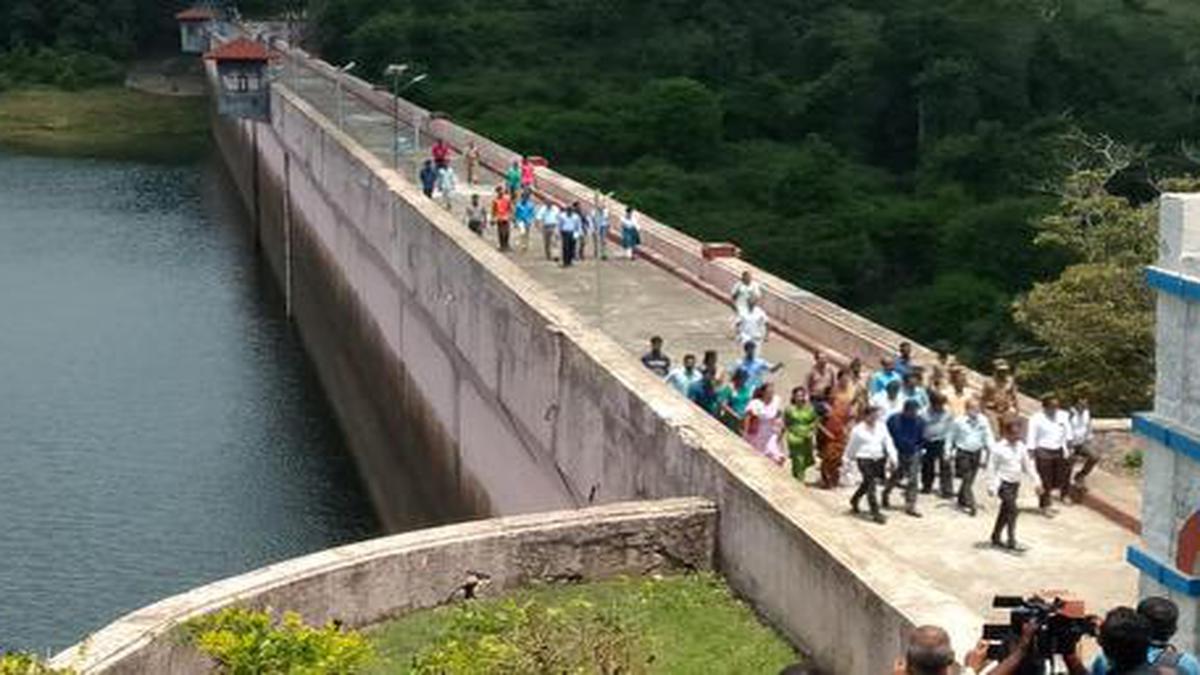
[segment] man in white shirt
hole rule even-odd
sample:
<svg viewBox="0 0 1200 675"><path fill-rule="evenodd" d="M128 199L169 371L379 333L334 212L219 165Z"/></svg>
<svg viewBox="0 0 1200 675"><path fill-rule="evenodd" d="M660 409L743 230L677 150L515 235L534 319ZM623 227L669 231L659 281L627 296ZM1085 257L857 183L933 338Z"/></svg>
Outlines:
<svg viewBox="0 0 1200 675"><path fill-rule="evenodd" d="M748 342L753 342L759 347L766 341L768 333L768 317L764 310L758 305L757 300L752 297L747 300L747 310L738 313L735 320L736 338L739 345L743 345Z"/></svg>
<svg viewBox="0 0 1200 675"><path fill-rule="evenodd" d="M1004 424L1004 439L991 446L988 462L988 493L998 496L1001 503L991 536L991 544L1013 550L1018 548L1015 536L1015 530L1018 513L1017 502L1021 478L1028 475L1040 494L1044 492L1041 480L1025 445L1020 439L1020 420L1011 419ZM1006 540L1002 543L1001 534L1006 531Z"/></svg>
<svg viewBox="0 0 1200 675"><path fill-rule="evenodd" d="M1039 498L1039 506L1045 516L1049 514L1053 490L1058 489L1062 500L1066 501L1070 478L1069 447L1072 437L1069 415L1060 409L1057 397L1051 395L1043 398L1041 411L1030 417L1027 431L1026 446L1033 455L1041 482L1044 488Z"/></svg>
<svg viewBox="0 0 1200 675"><path fill-rule="evenodd" d="M887 418L902 411L904 404L907 399L901 394L901 383L898 381L893 381L888 383L885 389L871 396L868 405L879 408L882 419L886 421Z"/></svg>
<svg viewBox="0 0 1200 675"><path fill-rule="evenodd" d="M536 220L541 223L545 258L552 261L558 259L554 255L554 239L557 233L561 216L561 212L557 204L551 202L542 205L539 209Z"/></svg>
<svg viewBox="0 0 1200 675"><path fill-rule="evenodd" d="M1092 420L1088 400L1083 397L1078 397L1069 412L1072 434L1071 445L1071 459L1078 457L1083 458L1083 466L1075 475L1072 481L1073 485L1081 492L1085 489L1085 479L1095 467L1099 460L1099 454L1091 447L1092 433Z"/></svg>
<svg viewBox="0 0 1200 675"><path fill-rule="evenodd" d="M887 468L896 465L897 455L890 433L882 419L880 410L873 406L867 409L862 420L853 426L846 447L846 460L856 463L863 480L849 502L855 514L860 512L859 504L864 495L867 499L873 521L881 524L887 521L880 510L876 488L879 482L883 479Z"/></svg>
<svg viewBox="0 0 1200 675"><path fill-rule="evenodd" d="M756 303L761 297L762 293L760 284L752 280L751 271L747 270L742 273L740 281L732 288L730 296L734 306L735 313L740 314L749 310L749 302L752 298Z"/></svg>

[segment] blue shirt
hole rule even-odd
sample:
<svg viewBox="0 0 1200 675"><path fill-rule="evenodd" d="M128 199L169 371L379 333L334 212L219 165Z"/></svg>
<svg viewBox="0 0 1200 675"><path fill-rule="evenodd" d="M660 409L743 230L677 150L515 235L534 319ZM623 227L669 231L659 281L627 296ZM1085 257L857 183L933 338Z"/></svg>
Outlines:
<svg viewBox="0 0 1200 675"><path fill-rule="evenodd" d="M533 221L535 210L535 206L531 199L523 199L517 203L515 210L515 219L520 222L525 223L529 223Z"/></svg>
<svg viewBox="0 0 1200 675"><path fill-rule="evenodd" d="M719 411L720 396L718 388L711 383L706 383L703 379L689 386L687 394L689 399L702 408L711 415L717 415Z"/></svg>
<svg viewBox="0 0 1200 675"><path fill-rule="evenodd" d="M916 387L911 390L902 388L899 394L907 400L912 400L916 401L919 407L919 414L923 414L930 408L930 402L928 394L924 387Z"/></svg>
<svg viewBox="0 0 1200 675"><path fill-rule="evenodd" d="M902 358L898 358L895 360L894 371L896 372L903 378L912 372L912 365L909 360Z"/></svg>
<svg viewBox="0 0 1200 675"><path fill-rule="evenodd" d="M1187 652L1179 652L1179 659L1176 668L1180 675L1200 675L1200 663L1195 656ZM1101 653L1093 661L1091 669L1091 675L1107 675L1108 663ZM1151 646L1147 653L1147 664L1154 664L1165 649L1159 646Z"/></svg>
<svg viewBox="0 0 1200 675"><path fill-rule="evenodd" d="M757 356L752 359L748 359L744 358L736 363L730 369L731 373L741 372L745 374L747 387L755 388L761 384L764 376L767 373L773 368L773 364Z"/></svg>
<svg viewBox="0 0 1200 675"><path fill-rule="evenodd" d="M900 383L903 379L901 375L894 370L888 371L879 370L872 374L868 384L868 391L872 395L886 390L887 386L892 382Z"/></svg>
<svg viewBox="0 0 1200 675"><path fill-rule="evenodd" d="M886 424L898 454L902 457L909 457L920 451L923 445L924 421L918 416L909 417L903 414L898 414L889 417Z"/></svg>

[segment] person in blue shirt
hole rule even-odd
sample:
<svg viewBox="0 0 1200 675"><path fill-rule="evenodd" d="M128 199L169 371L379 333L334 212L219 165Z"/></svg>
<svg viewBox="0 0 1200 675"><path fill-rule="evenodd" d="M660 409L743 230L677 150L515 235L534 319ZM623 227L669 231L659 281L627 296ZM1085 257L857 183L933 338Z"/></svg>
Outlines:
<svg viewBox="0 0 1200 675"><path fill-rule="evenodd" d="M913 372L915 366L912 357L912 344L906 341L900 343L898 349L899 355L895 360L894 369L902 378Z"/></svg>
<svg viewBox="0 0 1200 675"><path fill-rule="evenodd" d="M729 370L731 375L741 373L745 376L747 384L751 389L757 388L763 381L766 375L778 372L783 366L782 364L774 364L757 356L757 343L752 340L744 342L744 357L732 365Z"/></svg>
<svg viewBox="0 0 1200 675"><path fill-rule="evenodd" d="M882 499L884 508L889 508L889 498L892 491L904 480L905 513L914 517L922 517L916 508L917 497L925 424L919 413L918 403L914 400L910 399L905 402L901 413L888 418L886 424L897 453L897 463L884 488Z"/></svg>
<svg viewBox="0 0 1200 675"><path fill-rule="evenodd" d="M868 394L872 396L886 390L889 383L894 382L901 383L902 377L895 369L895 363L893 359L889 357L883 357L880 361L881 366L880 370L874 372L870 378L868 384Z"/></svg>
<svg viewBox="0 0 1200 675"><path fill-rule="evenodd" d="M1164 597L1152 596L1142 600L1137 607L1137 613L1147 619L1151 627L1151 639L1146 661L1148 665L1157 668L1172 668L1180 675L1200 675L1200 662L1193 654L1177 650L1170 642L1177 629L1179 609L1172 600ZM1110 665L1102 653L1096 656L1091 668L1091 675L1108 675Z"/></svg>
<svg viewBox="0 0 1200 675"><path fill-rule="evenodd" d="M533 223L536 210L536 206L529 191L524 190L514 210L514 218L518 231L518 244L521 251L527 251L529 246L529 236Z"/></svg>
<svg viewBox="0 0 1200 675"><path fill-rule="evenodd" d="M435 168L432 160L426 159L419 173L419 180L421 185L422 191L426 197L432 198L439 174Z"/></svg>

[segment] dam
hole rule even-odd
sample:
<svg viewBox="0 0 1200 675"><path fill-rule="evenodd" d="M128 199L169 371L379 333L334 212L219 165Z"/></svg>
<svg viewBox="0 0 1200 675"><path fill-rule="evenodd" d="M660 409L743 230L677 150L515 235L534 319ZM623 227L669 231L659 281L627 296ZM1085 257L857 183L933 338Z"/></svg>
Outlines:
<svg viewBox="0 0 1200 675"><path fill-rule="evenodd" d="M837 673L886 673L913 624L945 625L960 649L974 642L994 594L1025 594L1046 588L1067 589L1099 608L1130 601L1136 594L1136 571L1124 563L1125 548L1136 538L1130 528L1083 507L1066 508L1054 519L1024 518L1021 535L1031 550L1013 556L984 547L989 523L947 509L931 509L924 520L895 518L882 529L849 516L844 492L812 490L772 464L641 366L636 357L650 334L664 335L671 354L717 348L726 362L735 354L724 294L747 263L705 255L705 244L643 216L644 249L634 261L594 261L566 271L530 252L507 254L465 228L459 201L448 209L422 195L414 180L415 163L432 137L462 149L475 142L490 172L476 190L485 195L516 153L344 73L309 55L276 42L279 67L270 91L270 119L264 123L214 116L214 136L249 215L247 228L282 289L280 303L293 318L385 530L408 528L411 499L434 504L438 521L543 513L645 500L702 497L716 508L714 564L735 591L792 642ZM781 382L797 382L809 369L811 349L822 349L840 363L858 357L872 364L904 338L762 271L753 271L766 284L764 306L776 324L766 356L786 365ZM120 623L97 633L83 657L106 667L150 637ZM591 200L594 190L552 170L538 171L538 198L563 202ZM288 565L263 570L256 584L286 586ZM397 155L396 125L411 151ZM929 350L917 349L918 360L932 360ZM610 199L613 214L624 205Z"/></svg>

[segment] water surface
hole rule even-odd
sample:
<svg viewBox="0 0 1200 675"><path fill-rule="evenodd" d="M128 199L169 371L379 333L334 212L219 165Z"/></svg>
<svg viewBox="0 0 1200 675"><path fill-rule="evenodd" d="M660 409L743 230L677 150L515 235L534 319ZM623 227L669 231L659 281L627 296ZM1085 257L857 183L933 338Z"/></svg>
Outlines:
<svg viewBox="0 0 1200 675"><path fill-rule="evenodd" d="M231 184L216 163L174 167L0 155L0 648L58 649L125 612L190 587L288 557L376 535L380 528L296 333L283 314L283 300L251 248Z"/></svg>

